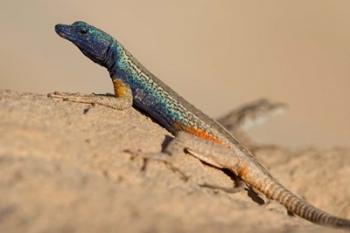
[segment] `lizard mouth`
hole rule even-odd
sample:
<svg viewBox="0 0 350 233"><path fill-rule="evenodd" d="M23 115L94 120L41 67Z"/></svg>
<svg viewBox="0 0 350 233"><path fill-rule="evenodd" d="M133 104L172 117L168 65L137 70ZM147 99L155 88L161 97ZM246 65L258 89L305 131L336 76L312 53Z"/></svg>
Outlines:
<svg viewBox="0 0 350 233"><path fill-rule="evenodd" d="M70 25L58 24L56 25L55 26L55 30L57 34L63 38L70 40L74 39L73 38L73 35L71 30L71 26Z"/></svg>

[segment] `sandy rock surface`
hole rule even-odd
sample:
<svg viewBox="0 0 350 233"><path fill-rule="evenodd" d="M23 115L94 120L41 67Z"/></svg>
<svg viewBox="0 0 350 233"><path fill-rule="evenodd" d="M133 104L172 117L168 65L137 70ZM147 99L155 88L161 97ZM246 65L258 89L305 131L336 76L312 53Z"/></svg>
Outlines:
<svg viewBox="0 0 350 233"><path fill-rule="evenodd" d="M262 206L245 192L231 193L224 189L233 187L233 180L222 171L208 166L186 154L179 154L172 159L172 165L157 161L146 161L142 158L143 154L160 152L163 143L172 135L147 117L133 109L117 111L104 107L53 100L42 95L1 90L0 95L0 231L9 233L18 232L85 232L143 232L147 233L160 232L331 232L340 232L328 228L316 226L297 217L289 216L283 207L273 201ZM316 206L339 216L350 218L350 148L335 148L324 150L312 148L296 151L291 151L282 147L261 145L253 148L257 157L281 183ZM212 188L211 186L223 187L223 189Z"/></svg>

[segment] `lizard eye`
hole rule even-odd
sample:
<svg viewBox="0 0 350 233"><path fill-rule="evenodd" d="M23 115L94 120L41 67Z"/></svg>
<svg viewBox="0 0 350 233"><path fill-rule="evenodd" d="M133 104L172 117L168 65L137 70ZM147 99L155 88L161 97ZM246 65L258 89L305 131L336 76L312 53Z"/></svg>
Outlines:
<svg viewBox="0 0 350 233"><path fill-rule="evenodd" d="M86 28L81 28L79 31L80 34L84 35L88 33L88 29Z"/></svg>

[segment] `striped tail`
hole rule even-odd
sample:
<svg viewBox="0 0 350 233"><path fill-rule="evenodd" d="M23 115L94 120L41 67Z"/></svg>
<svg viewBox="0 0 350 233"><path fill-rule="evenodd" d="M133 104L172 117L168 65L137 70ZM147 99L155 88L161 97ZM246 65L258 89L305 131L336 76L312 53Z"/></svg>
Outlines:
<svg viewBox="0 0 350 233"><path fill-rule="evenodd" d="M300 198L284 187L270 175L267 172L260 164L255 164L257 169L251 169L256 171L252 173L245 171L241 176L244 181L255 189L264 194L268 198L274 200L278 202L286 207L288 211L301 217L311 222L321 225L338 228L346 229L350 230L350 220L339 218L317 208L308 203Z"/></svg>

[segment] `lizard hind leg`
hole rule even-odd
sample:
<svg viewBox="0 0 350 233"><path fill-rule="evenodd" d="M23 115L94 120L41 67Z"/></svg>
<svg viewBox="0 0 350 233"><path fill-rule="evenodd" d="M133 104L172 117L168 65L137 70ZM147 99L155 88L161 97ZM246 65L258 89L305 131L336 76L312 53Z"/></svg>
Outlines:
<svg viewBox="0 0 350 233"><path fill-rule="evenodd" d="M202 139L189 133L180 130L173 141L171 141L166 149L166 152L171 153L175 150L179 150L180 148L189 154L203 162L217 168L222 169L224 173L231 177L234 183L234 187L221 187L221 186L204 183L200 185L202 187L219 190L229 193L234 193L242 191L248 188L246 185L235 173L236 168L239 164L239 160L231 149L221 144L218 144L212 141Z"/></svg>
<svg viewBox="0 0 350 233"><path fill-rule="evenodd" d="M188 133L182 131L179 132L174 140L174 143L178 143L184 147L186 152L187 152L198 159L208 164L221 169L226 168L230 168L230 170L235 171L237 166L239 165L239 161L237 157L231 149L225 146L211 141L205 140Z"/></svg>

